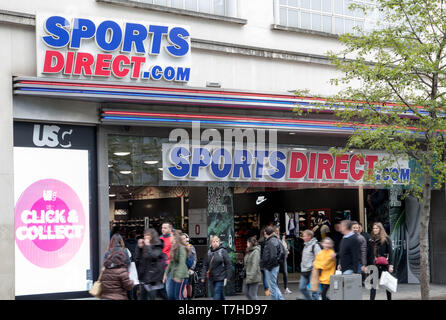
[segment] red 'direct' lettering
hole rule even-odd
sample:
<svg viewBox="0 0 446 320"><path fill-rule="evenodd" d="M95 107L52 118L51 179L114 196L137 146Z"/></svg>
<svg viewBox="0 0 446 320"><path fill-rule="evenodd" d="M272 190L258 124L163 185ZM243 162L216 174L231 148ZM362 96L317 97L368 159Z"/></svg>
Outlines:
<svg viewBox="0 0 446 320"><path fill-rule="evenodd" d="M311 180L314 179L315 179L316 163L316 161L317 153L310 153L309 170L307 178Z"/></svg>
<svg viewBox="0 0 446 320"><path fill-rule="evenodd" d="M98 54L96 60L95 70L94 75L97 76L102 76L109 77L111 73L111 72L110 68L113 55L109 54Z"/></svg>
<svg viewBox="0 0 446 320"><path fill-rule="evenodd" d="M365 158L366 163L367 161L367 169L368 175L372 175L373 173L374 168L375 164L378 160L378 156L372 155L367 155Z"/></svg>
<svg viewBox="0 0 446 320"><path fill-rule="evenodd" d="M67 51L66 61L64 70L64 74L68 75L72 74L73 70L73 68L75 52L69 51L68 53Z"/></svg>
<svg viewBox="0 0 446 320"><path fill-rule="evenodd" d="M118 78L122 78L126 76L127 76L130 71L131 70L127 67L123 67L121 70L121 62L123 66L130 66L130 60L127 56L123 55L118 55L113 59L112 64L112 74Z"/></svg>
<svg viewBox="0 0 446 320"><path fill-rule="evenodd" d="M47 50L45 54L44 64L43 69L43 73L58 73L63 70L64 64L64 56L60 52L52 50ZM53 66L53 64L54 59L55 60L55 64Z"/></svg>
<svg viewBox="0 0 446 320"><path fill-rule="evenodd" d="M349 170L350 176L353 180L358 181L362 179L364 174L364 170L360 169L361 170L356 170L357 163L358 163L363 166L365 162L363 157L362 157L358 155L353 155L355 156L351 157L349 165Z"/></svg>
<svg viewBox="0 0 446 320"><path fill-rule="evenodd" d="M78 52L76 55L74 71L73 74L78 75L82 74L82 69L84 75L92 75L92 66L94 62L94 58L92 54L83 52Z"/></svg>
<svg viewBox="0 0 446 320"><path fill-rule="evenodd" d="M304 178L307 172L308 166L308 162L307 158L305 154L300 152L291 152L290 169L289 178L292 179L299 179ZM298 163L300 160L300 168L298 171Z"/></svg>
<svg viewBox="0 0 446 320"><path fill-rule="evenodd" d="M344 155L340 155L336 156L335 162L334 177L335 180L347 180L348 178L348 172L345 171L348 169L348 165L349 155L347 154L342 154Z"/></svg>
<svg viewBox="0 0 446 320"><path fill-rule="evenodd" d="M131 77L134 78L139 78L140 74L141 67L142 63L145 63L146 59L147 58L143 57L132 56L131 58L131 62L134 63L133 69Z"/></svg>
<svg viewBox="0 0 446 320"><path fill-rule="evenodd" d="M331 154L324 153L320 153L318 156L317 178L317 179L322 181L323 177L323 173L325 172L325 176L327 180L332 180L332 175L331 170L333 166L333 158Z"/></svg>

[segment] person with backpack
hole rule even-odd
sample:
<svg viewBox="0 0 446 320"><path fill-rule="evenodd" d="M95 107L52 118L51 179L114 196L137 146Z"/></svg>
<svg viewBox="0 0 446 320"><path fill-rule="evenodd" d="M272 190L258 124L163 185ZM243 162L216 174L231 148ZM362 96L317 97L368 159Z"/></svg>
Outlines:
<svg viewBox="0 0 446 320"><path fill-rule="evenodd" d="M264 269L265 274L265 278L269 288L272 300L284 300L277 283L277 277L279 272L280 266L280 261L284 259L285 253L282 249L280 242L275 233L275 230L273 226L269 226L265 228L264 235L266 239L264 245L260 266Z"/></svg>
<svg viewBox="0 0 446 320"><path fill-rule="evenodd" d="M144 234L144 242L141 249L136 251L137 253L137 259L139 262L139 277L141 285L140 288L140 300L153 300L156 298L156 294L164 290L163 278L164 272L164 266L166 257L162 250L163 250L164 244L159 238L158 234L155 229L147 229Z"/></svg>
<svg viewBox="0 0 446 320"><path fill-rule="evenodd" d="M196 275L195 270L197 263L197 256L195 247L191 244L190 245L190 240L189 236L185 233L184 234L183 232L182 237L183 242L188 250L190 252L189 257L186 262L186 264L189 270L189 277L186 281L186 284L185 289L183 294L184 298L191 299L193 295L193 286L196 281Z"/></svg>
<svg viewBox="0 0 446 320"><path fill-rule="evenodd" d="M280 240L281 248L285 254L284 254L283 258L280 262L279 274L280 272L283 274L284 292L286 294L291 294L292 292L288 287L288 271L287 260L289 252L288 247L288 245L285 238L285 235L282 236L284 237ZM276 235L279 240L280 238L280 227L276 225L275 229Z"/></svg>
<svg viewBox="0 0 446 320"><path fill-rule="evenodd" d="M358 274L361 254L361 248L360 242L356 236L352 229L352 222L349 220L342 220L341 223L341 231L344 236L343 237L340 246L338 257L339 257L338 266L338 270L342 271L342 273L347 275L352 274Z"/></svg>
<svg viewBox="0 0 446 320"><path fill-rule="evenodd" d="M222 245L220 239L216 236L211 237L211 246L204 261L203 268L203 274L205 274L212 286L213 290L213 300L225 300L224 289L227 283L227 280L231 278L232 272L232 265L226 248ZM201 282L205 282L204 277Z"/></svg>
<svg viewBox="0 0 446 320"><path fill-rule="evenodd" d="M306 300L318 300L319 296L318 292L314 291L310 294L307 288L308 284L310 283L312 270L313 270L313 265L316 255L321 251L321 247L317 239L313 237L314 233L310 230L304 230L303 233L302 238L304 241L304 248L302 253L301 268L301 272L299 288L300 291L304 296Z"/></svg>
<svg viewBox="0 0 446 320"><path fill-rule="evenodd" d="M243 286L243 291L246 296L249 300L258 300L257 291L258 293L258 287L261 280L260 261L261 251L257 241L256 237L250 237L247 241L247 248L246 253L244 258L245 278Z"/></svg>
<svg viewBox="0 0 446 320"><path fill-rule="evenodd" d="M101 299L108 300L128 300L128 291L132 290L134 283L129 277L126 261L128 258L122 250L111 250L104 262L104 268L100 279L102 286L102 290Z"/></svg>

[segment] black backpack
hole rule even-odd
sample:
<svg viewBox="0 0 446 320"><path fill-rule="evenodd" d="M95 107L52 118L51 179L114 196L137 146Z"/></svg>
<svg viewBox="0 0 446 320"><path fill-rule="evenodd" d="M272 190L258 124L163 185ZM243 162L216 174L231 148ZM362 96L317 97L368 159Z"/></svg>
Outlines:
<svg viewBox="0 0 446 320"><path fill-rule="evenodd" d="M283 245L280 240L278 240L277 253L277 260L279 263L280 265L285 259L285 249Z"/></svg>

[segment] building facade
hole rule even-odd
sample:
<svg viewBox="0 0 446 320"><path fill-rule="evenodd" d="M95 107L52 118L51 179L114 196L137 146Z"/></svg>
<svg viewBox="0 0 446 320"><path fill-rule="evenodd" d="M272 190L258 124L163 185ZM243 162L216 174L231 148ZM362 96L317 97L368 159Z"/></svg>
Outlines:
<svg viewBox="0 0 446 320"><path fill-rule="evenodd" d="M352 218L370 225L372 221L383 221L395 235L394 244L399 248L401 264L400 281L416 283L418 274L417 203L398 201L398 192L364 188L357 165L371 165L375 155L365 164L350 154L344 160L332 159L327 150L344 144L352 128L337 126L333 114L316 114L297 117L293 110L297 103L312 108L340 89L328 82L339 75L326 57L327 51L341 49L336 36L358 26L370 27L371 23L358 13L347 10L349 0L308 1L300 0L107 0L2 2L0 9L1 66L0 185L4 208L0 214L1 251L5 257L0 264L0 298L53 297L67 298L83 295L96 277L112 230L137 232L146 227L158 228L164 220L174 222L175 227L188 231L202 256L206 251L208 236L220 235L236 265L243 250L245 232L272 223L279 225L296 253L288 263L291 272L298 272L298 232L309 227L319 232L325 221L332 229L335 219ZM222 153L212 161L215 149L200 151L187 173L175 172L180 162L169 162L175 155L167 141L173 129L180 128L193 135L193 126L198 120L202 129L216 129L223 137L225 130L246 129L275 130L280 153L276 153L273 167L267 178L260 177L259 167L246 163L249 150L241 153L239 166L234 162L225 175ZM444 195L437 191L434 196L432 212L432 281L445 284L446 278L439 272L446 262L441 230L446 222L443 214ZM55 275L57 284L43 285L50 274ZM308 161L308 172L291 165ZM238 157L235 149L229 152L230 160ZM406 221L398 219L406 208ZM237 291L237 280L233 279L232 291ZM294 92L309 91L305 97ZM32 277L39 273L42 283ZM210 160L206 163L199 162L207 156ZM72 271L73 277L63 276Z"/></svg>

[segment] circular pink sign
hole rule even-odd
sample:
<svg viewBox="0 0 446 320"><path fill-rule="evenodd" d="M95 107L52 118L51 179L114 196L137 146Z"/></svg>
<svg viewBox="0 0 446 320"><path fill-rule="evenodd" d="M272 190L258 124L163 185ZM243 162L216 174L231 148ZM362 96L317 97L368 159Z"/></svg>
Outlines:
<svg viewBox="0 0 446 320"><path fill-rule="evenodd" d="M80 199L73 189L64 182L54 179L44 179L31 184L20 196L15 207L15 238L18 247L26 259L35 265L44 268L55 268L65 264L72 259L79 250L83 240L86 226L85 215Z"/></svg>

